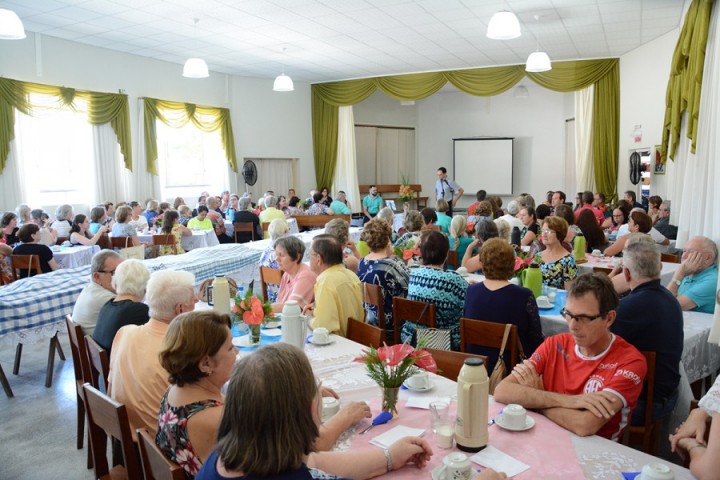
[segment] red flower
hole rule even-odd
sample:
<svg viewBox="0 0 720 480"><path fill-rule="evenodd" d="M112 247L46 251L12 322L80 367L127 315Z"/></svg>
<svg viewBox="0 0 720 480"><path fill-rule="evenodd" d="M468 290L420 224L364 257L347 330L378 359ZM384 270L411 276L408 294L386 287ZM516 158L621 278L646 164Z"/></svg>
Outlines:
<svg viewBox="0 0 720 480"><path fill-rule="evenodd" d="M523 260L519 257L515 257L515 260L514 271L517 271L527 266Z"/></svg>
<svg viewBox="0 0 720 480"><path fill-rule="evenodd" d="M434 359L430 353L425 350L415 350L410 356L415 359L415 364L420 368L432 373L437 373L437 365Z"/></svg>
<svg viewBox="0 0 720 480"><path fill-rule="evenodd" d="M409 260L411 257L412 259L413 254L412 250L404 250L403 253L403 259L405 260Z"/></svg>
<svg viewBox="0 0 720 480"><path fill-rule="evenodd" d="M389 346L383 346L378 349L378 355L381 361L385 361L389 367L393 367L398 365L415 350L413 347L406 343Z"/></svg>
<svg viewBox="0 0 720 480"><path fill-rule="evenodd" d="M257 297L251 297L250 304L251 302L251 309L243 313L243 320L245 324L252 325L260 325L264 317L264 312L263 308L262 303ZM245 302L243 302L242 307Z"/></svg>

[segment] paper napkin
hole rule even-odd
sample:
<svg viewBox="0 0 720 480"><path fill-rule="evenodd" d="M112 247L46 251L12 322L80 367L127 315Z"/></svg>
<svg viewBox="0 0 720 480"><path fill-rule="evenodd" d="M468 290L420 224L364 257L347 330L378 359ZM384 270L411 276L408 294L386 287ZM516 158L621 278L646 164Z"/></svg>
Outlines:
<svg viewBox="0 0 720 480"><path fill-rule="evenodd" d="M397 426L373 438L369 443L382 448L389 448L394 443L402 438L409 436L422 436L426 430L422 429L414 428L403 426Z"/></svg>
<svg viewBox="0 0 720 480"><path fill-rule="evenodd" d="M470 460L483 466L495 469L496 471L503 472L510 478L530 468L529 466L504 453L495 447L488 445L486 448L471 457Z"/></svg>
<svg viewBox="0 0 720 480"><path fill-rule="evenodd" d="M429 409L430 403L438 401L442 401L450 404L451 398L449 397L432 397L418 396L414 396L407 399L406 407L424 409Z"/></svg>

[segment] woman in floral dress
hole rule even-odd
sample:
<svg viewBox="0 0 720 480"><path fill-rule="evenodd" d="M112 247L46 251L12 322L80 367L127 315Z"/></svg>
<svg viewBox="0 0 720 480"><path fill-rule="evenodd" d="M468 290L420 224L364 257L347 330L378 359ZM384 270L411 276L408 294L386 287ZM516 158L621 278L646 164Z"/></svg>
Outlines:
<svg viewBox="0 0 720 480"><path fill-rule="evenodd" d="M548 286L562 289L566 289L566 283L574 279L577 275L577 270L574 258L562 245L561 241L567 234L568 224L564 219L556 216L545 217L545 219L542 230L542 239L543 243L546 247L541 254L542 262L540 266L543 278L543 283Z"/></svg>

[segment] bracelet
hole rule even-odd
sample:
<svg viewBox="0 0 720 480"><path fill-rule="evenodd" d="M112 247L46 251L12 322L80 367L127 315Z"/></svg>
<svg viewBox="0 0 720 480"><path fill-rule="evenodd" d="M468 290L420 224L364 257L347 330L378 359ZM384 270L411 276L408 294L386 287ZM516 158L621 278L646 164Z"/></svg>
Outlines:
<svg viewBox="0 0 720 480"><path fill-rule="evenodd" d="M386 460L387 472L391 472L393 469L392 459L390 454L389 449L385 448L384 451L385 458Z"/></svg>

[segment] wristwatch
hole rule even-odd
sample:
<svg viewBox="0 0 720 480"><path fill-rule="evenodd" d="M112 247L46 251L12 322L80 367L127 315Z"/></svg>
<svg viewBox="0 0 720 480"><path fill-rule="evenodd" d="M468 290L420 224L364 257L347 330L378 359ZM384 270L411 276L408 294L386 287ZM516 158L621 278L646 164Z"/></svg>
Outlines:
<svg viewBox="0 0 720 480"><path fill-rule="evenodd" d="M683 281L679 280L674 279L673 282L678 286L680 286L682 282Z"/></svg>

